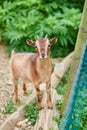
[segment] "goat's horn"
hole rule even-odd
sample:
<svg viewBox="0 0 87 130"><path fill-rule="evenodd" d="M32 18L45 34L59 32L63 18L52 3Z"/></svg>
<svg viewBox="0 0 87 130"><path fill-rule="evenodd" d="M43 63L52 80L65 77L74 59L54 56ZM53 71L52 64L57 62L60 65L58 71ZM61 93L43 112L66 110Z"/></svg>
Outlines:
<svg viewBox="0 0 87 130"><path fill-rule="evenodd" d="M46 34L45 37L46 38L49 36Z"/></svg>

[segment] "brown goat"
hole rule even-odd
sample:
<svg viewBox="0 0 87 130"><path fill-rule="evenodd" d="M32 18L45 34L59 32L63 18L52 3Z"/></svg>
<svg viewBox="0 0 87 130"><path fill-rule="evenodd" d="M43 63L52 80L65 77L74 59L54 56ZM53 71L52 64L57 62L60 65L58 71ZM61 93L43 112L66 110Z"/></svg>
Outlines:
<svg viewBox="0 0 87 130"><path fill-rule="evenodd" d="M50 46L57 41L57 38L55 37L49 40L46 36L45 38L39 38L35 41L30 40L26 40L27 44L31 45L35 47L36 47L37 52L35 53L15 53L15 50L12 51L12 55L10 63L11 67L12 79L14 86L14 100L16 105L17 105L18 95L18 80L20 77L23 81L23 88L24 94L27 93L26 84L24 83L28 82L26 83L32 82L34 85L36 92L38 100L38 105L41 110L43 108L42 101L42 94L39 88L39 86L40 84L45 82L46 83L47 99L47 104L49 109L53 108L52 102L51 99L51 75L53 71L53 67L50 58Z"/></svg>

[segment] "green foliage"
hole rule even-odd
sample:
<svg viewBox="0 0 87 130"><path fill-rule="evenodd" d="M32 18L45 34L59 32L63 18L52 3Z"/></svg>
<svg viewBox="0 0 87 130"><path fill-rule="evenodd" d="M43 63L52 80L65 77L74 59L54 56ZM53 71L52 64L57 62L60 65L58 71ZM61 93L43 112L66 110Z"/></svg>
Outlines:
<svg viewBox="0 0 87 130"><path fill-rule="evenodd" d="M31 105L33 104L26 104L24 107L26 111L25 113L25 117L29 119L29 122L30 120L33 126L36 122L38 116L39 110L38 106L35 104Z"/></svg>
<svg viewBox="0 0 87 130"><path fill-rule="evenodd" d="M59 126L60 121L60 117L57 115L56 114L53 118L53 121L54 119Z"/></svg>
<svg viewBox="0 0 87 130"><path fill-rule="evenodd" d="M64 94L66 87L67 84L69 71L66 73L65 74L63 77L63 78L60 82L60 83L56 88L58 94L60 95L64 95Z"/></svg>
<svg viewBox="0 0 87 130"><path fill-rule="evenodd" d="M1 109L4 114L10 114L16 111L16 107L15 107L13 102L10 98L10 100L8 100L6 104L3 105L2 109Z"/></svg>
<svg viewBox="0 0 87 130"><path fill-rule="evenodd" d="M56 89L58 94L63 95L64 95L65 90L66 88L66 84L63 84L62 80L61 82Z"/></svg>
<svg viewBox="0 0 87 130"><path fill-rule="evenodd" d="M80 129L78 130L87 130L87 90L86 93L86 97L84 103L83 111L80 123Z"/></svg>
<svg viewBox="0 0 87 130"><path fill-rule="evenodd" d="M22 1L16 0L4 0L6 1L2 1L0 5L0 34L3 39L3 41L9 44L8 52L10 53L13 48L16 47L17 49L17 51L28 51L33 52L35 51L34 48L27 45L26 44L26 39L29 38L35 40L37 35L41 36L39 37L44 37L47 33L49 37L50 38L56 35L58 38L58 43L53 45L51 49L52 53L51 52L51 57L63 56L70 52L72 50L73 50L78 28L80 22L81 16L81 9L79 5L72 1L70 2L67 0L60 0L62 1L54 0L55 1L50 0L46 1L46 0L42 1L44 0L21 0ZM81 2L78 2L81 6L82 8ZM70 5L71 7L71 8L69 7Z"/></svg>
<svg viewBox="0 0 87 130"><path fill-rule="evenodd" d="M32 94L32 90L29 90L27 93L28 97L29 96Z"/></svg>
<svg viewBox="0 0 87 130"><path fill-rule="evenodd" d="M56 107L59 111L61 109L62 103L62 98L61 100L57 100L56 103Z"/></svg>

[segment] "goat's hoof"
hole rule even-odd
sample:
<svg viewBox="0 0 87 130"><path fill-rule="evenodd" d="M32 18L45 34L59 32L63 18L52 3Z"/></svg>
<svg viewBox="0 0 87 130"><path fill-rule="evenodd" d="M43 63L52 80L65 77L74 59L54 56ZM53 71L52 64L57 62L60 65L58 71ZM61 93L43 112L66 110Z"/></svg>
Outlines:
<svg viewBox="0 0 87 130"><path fill-rule="evenodd" d="M41 110L44 109L44 106L38 108Z"/></svg>
<svg viewBox="0 0 87 130"><path fill-rule="evenodd" d="M15 102L14 100L14 105L17 106L18 106L18 102Z"/></svg>
<svg viewBox="0 0 87 130"><path fill-rule="evenodd" d="M48 109L51 109L52 111L53 107L52 105L52 107L48 107Z"/></svg>
<svg viewBox="0 0 87 130"><path fill-rule="evenodd" d="M15 106L19 106L20 104L20 99L14 99L13 102Z"/></svg>
<svg viewBox="0 0 87 130"><path fill-rule="evenodd" d="M40 110L44 109L44 107L39 107Z"/></svg>
<svg viewBox="0 0 87 130"><path fill-rule="evenodd" d="M40 110L44 109L44 106L42 105L38 105Z"/></svg>
<svg viewBox="0 0 87 130"><path fill-rule="evenodd" d="M26 91L22 94L25 96L29 95L28 94L28 92Z"/></svg>
<svg viewBox="0 0 87 130"><path fill-rule="evenodd" d="M53 105L51 104L49 104L48 107L48 109L53 109Z"/></svg>

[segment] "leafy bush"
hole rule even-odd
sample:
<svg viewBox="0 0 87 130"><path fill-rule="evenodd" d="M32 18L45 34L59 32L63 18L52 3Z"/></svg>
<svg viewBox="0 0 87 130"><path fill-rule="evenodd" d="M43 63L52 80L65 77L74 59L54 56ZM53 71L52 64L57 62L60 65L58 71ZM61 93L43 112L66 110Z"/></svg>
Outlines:
<svg viewBox="0 0 87 130"><path fill-rule="evenodd" d="M13 48L16 47L17 49L17 51L35 51L34 48L29 46L25 44L27 38L29 38L35 40L37 35L41 36L39 37L44 37L47 33L49 37L58 36L58 43L53 45L51 49L52 51L51 55L52 57L63 56L65 55L72 50L73 50L76 37L77 33L78 26L80 22L81 14L80 6L75 6L79 4L76 4L74 1L70 2L67 0L60 0L62 1L54 0L47 0L49 1L43 0L45 1L41 0L20 0L22 1L16 0L15 1L9 0L4 0L6 1L2 1L0 5L0 30L1 34L0 34L3 39L3 41L9 44L8 50L9 54ZM70 8L69 6L71 5L72 7ZM81 6L81 2L79 2L80 4Z"/></svg>
<svg viewBox="0 0 87 130"><path fill-rule="evenodd" d="M16 111L16 107L15 107L13 102L10 98L10 100L8 100L6 104L3 105L2 109L1 109L4 114L10 114Z"/></svg>
<svg viewBox="0 0 87 130"><path fill-rule="evenodd" d="M24 107L26 111L25 113L25 117L29 119L29 122L30 120L33 126L36 122L38 116L39 110L38 106L34 104L33 105L31 104L26 104Z"/></svg>

